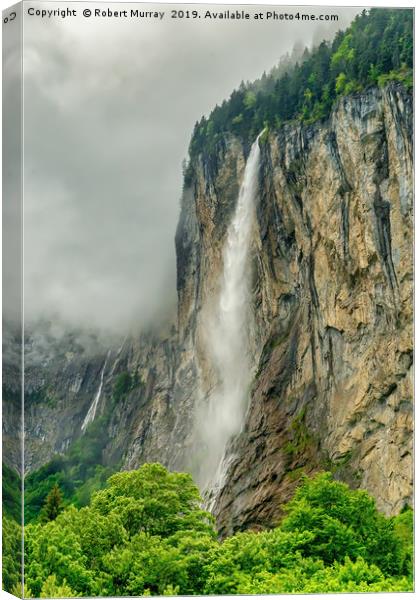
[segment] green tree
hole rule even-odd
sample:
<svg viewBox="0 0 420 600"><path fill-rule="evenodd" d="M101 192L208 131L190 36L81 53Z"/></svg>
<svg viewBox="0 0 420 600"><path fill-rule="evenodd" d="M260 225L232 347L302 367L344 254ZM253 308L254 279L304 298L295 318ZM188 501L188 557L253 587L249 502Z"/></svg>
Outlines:
<svg viewBox="0 0 420 600"><path fill-rule="evenodd" d="M271 531L257 533L251 532L239 533L227 539L213 550L211 560L207 568L207 580L204 593L213 594L224 594L247 593L242 590L249 589L251 582L261 574L268 573L275 573L283 569L288 570L294 567L301 557L301 550L309 544L314 536L309 532L291 534L278 528Z"/></svg>
<svg viewBox="0 0 420 600"><path fill-rule="evenodd" d="M3 513L17 521L21 520L22 500L21 478L19 474L14 470L10 468L4 463L2 465L2 503Z"/></svg>
<svg viewBox="0 0 420 600"><path fill-rule="evenodd" d="M393 518L394 528L396 536L399 538L403 547L403 573L411 574L413 570L413 554L414 532L414 519L413 510L407 506L401 511L401 513Z"/></svg>
<svg viewBox="0 0 420 600"><path fill-rule="evenodd" d="M15 521L7 517L3 514L2 519L2 567L3 585L5 590L11 593L13 588L20 585L21 575L21 557L22 535L22 527Z"/></svg>
<svg viewBox="0 0 420 600"><path fill-rule="evenodd" d="M63 499L61 491L58 485L56 483L52 488L46 499L45 503L43 508L41 517L43 521L51 521L55 520L63 508Z"/></svg>
<svg viewBox="0 0 420 600"><path fill-rule="evenodd" d="M257 100L256 97L255 93L251 91L247 91L245 94L244 99L244 107L247 109L252 109L255 105Z"/></svg>
<svg viewBox="0 0 420 600"><path fill-rule="evenodd" d="M262 571L239 586L237 593L246 594L283 594L322 593L412 591L412 584L406 577L392 578L386 578L377 566L369 564L359 557L355 562L345 558L344 564L336 563L328 568L319 560L297 557L295 564L288 569L283 569L278 572L272 572Z"/></svg>
<svg viewBox="0 0 420 600"><path fill-rule="evenodd" d="M116 547L104 557L104 564L108 573L112 575L115 594L143 595L148 592L154 595L164 595L170 587L177 589L180 594L200 594L204 588L205 568L208 563L211 547L217 543L212 537L200 532L184 532L176 542L172 537L163 539L158 536L152 536L144 532L140 532L132 537L129 543L123 547Z"/></svg>
<svg viewBox="0 0 420 600"><path fill-rule="evenodd" d="M65 598L78 596L67 584L65 579L62 584L58 584L57 580L55 575L50 575L43 584L40 595L41 598Z"/></svg>
<svg viewBox="0 0 420 600"><path fill-rule="evenodd" d="M346 77L345 73L342 72L337 76L335 86L335 90L337 94L340 94L344 92L347 81L347 77Z"/></svg>
<svg viewBox="0 0 420 600"><path fill-rule="evenodd" d="M180 530L191 530L214 534L213 517L200 507L201 500L198 490L189 474L168 472L161 464L146 464L136 471L118 473L110 477L106 489L98 492L94 495L91 503L92 509L103 515L118 514L124 526L131 536L140 532L167 537L174 534Z"/></svg>
<svg viewBox="0 0 420 600"><path fill-rule="evenodd" d="M91 505L79 510L71 506L60 513L56 519L43 523L31 524L26 527L26 545L27 583L35 596L41 596L46 580L50 582L53 590L68 586L74 595L104 596L153 593L162 595L178 589L182 593L201 593L205 579L204 567L208 564L210 547L217 543L212 516L200 508L201 498L189 475L169 472L159 464L143 465L138 471L119 473L109 478L107 488L94 494Z"/></svg>
<svg viewBox="0 0 420 600"><path fill-rule="evenodd" d="M25 598L25 599L34 597L34 595L25 582L22 586L22 582L20 581L20 582L15 584L11 590L10 593L18 598Z"/></svg>
<svg viewBox="0 0 420 600"><path fill-rule="evenodd" d="M361 557L376 565L387 575L401 574L403 569L403 545L395 533L393 521L377 511L374 500L364 491L351 489L345 484L333 480L331 473L321 473L312 479L305 478L302 485L298 488L294 497L285 508L287 515L281 523L281 529L290 532L310 532L315 536L303 551L304 555L320 557L326 564L332 564L336 561L342 562L347 557L354 559Z"/></svg>
<svg viewBox="0 0 420 600"><path fill-rule="evenodd" d="M89 567L87 557L84 555L80 541L81 531L61 522L65 513L61 513L56 519L45 524L30 524L25 529L25 546L26 582L35 597L40 597L43 585L50 575L55 575L57 584L61 585L66 582L76 594L85 595L97 595L100 591L100 586L96 585L95 574Z"/></svg>

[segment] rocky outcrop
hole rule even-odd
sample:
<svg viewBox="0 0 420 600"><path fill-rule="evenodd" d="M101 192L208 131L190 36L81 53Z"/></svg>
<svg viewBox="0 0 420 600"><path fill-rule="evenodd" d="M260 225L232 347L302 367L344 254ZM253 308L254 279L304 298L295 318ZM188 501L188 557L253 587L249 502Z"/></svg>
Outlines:
<svg viewBox="0 0 420 600"><path fill-rule="evenodd" d="M255 374L242 430L230 445L225 484L214 499L214 511L222 536L239 529L269 527L280 518L282 503L289 498L301 474L328 468L339 478L374 495L381 510L392 515L412 500L412 97L400 83L382 89L374 88L340 99L327 122L311 124L291 123L261 136L261 158L256 220L252 237L252 293L256 326L251 345ZM238 137L226 136L212 155L201 154L190 166L190 175L184 189L176 238L178 306L177 324L106 344L72 333L56 338L33 332L26 341L25 388L26 469L35 469L83 435L82 424L99 388L102 370L103 382L95 418L104 417L102 459L108 464L131 470L146 461L158 461L173 469L200 473L200 450L196 426L200 401L205 403L215 379L206 354L205 313L218 291L226 232L235 207L249 149ZM129 383L120 394L117 384L123 374L129 374Z"/></svg>

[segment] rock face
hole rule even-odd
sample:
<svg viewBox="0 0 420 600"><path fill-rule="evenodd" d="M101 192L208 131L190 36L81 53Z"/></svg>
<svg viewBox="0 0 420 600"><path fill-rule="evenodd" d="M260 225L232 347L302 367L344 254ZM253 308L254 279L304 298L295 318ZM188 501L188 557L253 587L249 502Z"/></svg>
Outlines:
<svg viewBox="0 0 420 600"><path fill-rule="evenodd" d="M108 345L94 337L74 332L54 337L46 326L41 336L39 330L28 338L25 348L25 471L37 469L55 454L64 454L74 441L87 433L82 426L93 401L97 400L94 422L100 419L103 430L100 440L102 463L119 468L136 468L140 463L159 461L171 468L180 469L183 464L183 430L188 421L183 419L183 410L190 412L187 402L179 398L178 384L175 377L176 352L174 330L169 327L163 328L158 332L129 337L119 341L109 340ZM121 377L130 381L120 391Z"/></svg>
<svg viewBox="0 0 420 600"><path fill-rule="evenodd" d="M242 430L231 443L225 484L215 497L213 507L222 536L239 529L272 526L281 516L281 504L289 498L300 475L326 468L354 487L366 488L376 499L379 508L389 515L398 512L412 497L412 97L402 85L394 84L382 89L375 88L340 99L327 122L310 125L288 124L262 137L258 197L251 249L253 274L252 291L256 328L251 344L255 374ZM197 408L215 384L205 347L205 313L218 291L226 232L234 210L249 148L240 139L230 136L221 143L216 156L201 155L191 166L192 175L184 188L180 218L176 235L178 314L173 323L156 331L100 346L93 341L87 345L70 333L59 341L33 334L26 343L26 469L36 469L83 434L82 423L104 377L95 419L105 414L103 456L106 462L129 470L147 461L158 461L173 469L199 472L200 450L197 441ZM120 375L130 373L130 386L119 396L115 388Z"/></svg>
<svg viewBox="0 0 420 600"><path fill-rule="evenodd" d="M281 503L290 496L299 474L327 468L352 485L366 489L376 497L379 508L391 515L412 500L412 396L411 383L412 349L412 127L411 96L398 84L382 89L373 88L340 100L327 123L308 126L289 124L262 140L260 186L253 246L254 278L254 308L257 324L254 345L257 370L243 430L233 443L226 485L218 497L214 509L222 535L242 528L270 526L281 515ZM195 358L205 376L205 362L200 351L200 316L214 291L221 247L243 170L243 149L239 140L230 137L221 148L217 160L210 164L203 155L195 168L194 192L186 190L177 240L180 337L196 349Z"/></svg>

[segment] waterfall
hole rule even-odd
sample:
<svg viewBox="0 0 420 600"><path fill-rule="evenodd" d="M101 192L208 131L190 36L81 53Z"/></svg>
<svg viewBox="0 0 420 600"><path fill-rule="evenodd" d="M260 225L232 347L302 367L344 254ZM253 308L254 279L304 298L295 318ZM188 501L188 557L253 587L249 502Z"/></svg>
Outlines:
<svg viewBox="0 0 420 600"><path fill-rule="evenodd" d="M119 361L120 355L122 351L127 340L128 336L125 336L125 337L121 345L118 349L116 355L113 365L109 374L109 378L111 378L114 373L116 367Z"/></svg>
<svg viewBox="0 0 420 600"><path fill-rule="evenodd" d="M223 270L220 282L220 291L211 315L204 324L208 357L214 371L216 383L202 406L198 417L203 451L200 461L198 478L203 489L214 498L217 493L223 486L226 470L232 457L228 449L229 441L240 432L248 405L249 389L253 376L249 339L253 324L253 314L251 302L249 252L255 215L255 202L257 194L260 152L258 136L251 149L246 165L235 212L228 228L223 253Z"/></svg>
<svg viewBox="0 0 420 600"><path fill-rule="evenodd" d="M87 426L87 425L93 421L95 417L99 401L101 396L105 371L110 354L111 350L109 350L102 368L100 376L100 381L99 386L93 401L86 415L81 428L84 432Z"/></svg>

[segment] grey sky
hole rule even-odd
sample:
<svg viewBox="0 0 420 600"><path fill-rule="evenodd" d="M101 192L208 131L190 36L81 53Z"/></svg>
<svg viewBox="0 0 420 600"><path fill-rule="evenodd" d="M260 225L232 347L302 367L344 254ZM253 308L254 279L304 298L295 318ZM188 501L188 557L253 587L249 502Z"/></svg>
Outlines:
<svg viewBox="0 0 420 600"><path fill-rule="evenodd" d="M132 19L85 19L80 10L91 5L74 3L80 16L69 19L42 19L25 16L25 304L27 316L31 318L55 314L75 325L88 324L117 329L147 323L175 301L175 262L174 239L182 184L181 169L195 121L227 97L242 80L253 80L271 67L298 42L308 45L332 34L332 30L346 27L359 9L305 7L305 13L334 13L340 16L338 23L321 29L319 23L250 21L171 20L170 12L174 5L144 5L139 8L164 10L167 17L163 21ZM54 8L54 3L27 3L35 7ZM246 10L252 13L264 10L262 6L246 6ZM117 10L136 7L119 3L114 5ZM201 12L215 7L201 5ZM227 5L216 7L219 11L228 9Z"/></svg>

